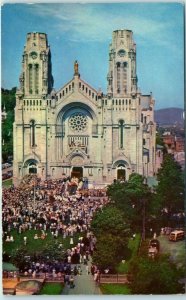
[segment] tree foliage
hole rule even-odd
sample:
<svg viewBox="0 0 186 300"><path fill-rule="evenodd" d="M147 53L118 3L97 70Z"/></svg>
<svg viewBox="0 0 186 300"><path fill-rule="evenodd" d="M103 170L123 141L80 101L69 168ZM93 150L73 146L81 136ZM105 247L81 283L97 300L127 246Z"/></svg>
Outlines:
<svg viewBox="0 0 186 300"><path fill-rule="evenodd" d="M120 263L122 259L127 259L130 254L130 250L127 247L127 239L118 233L117 235L110 234L108 230L104 235L100 235L97 240L96 246L96 250L94 251L93 258L93 262L98 265L100 269L104 269L108 267L112 270L112 273L115 269L119 262Z"/></svg>
<svg viewBox="0 0 186 300"><path fill-rule="evenodd" d="M149 216L152 209L152 199L153 197L150 189L144 181L144 177L138 174L134 173L130 175L128 182L121 183L117 182L109 186L107 191L109 198L110 196L111 201L117 208L121 209L124 215L125 219L130 226L133 232L142 232L142 218L144 207L145 205L146 213L147 211Z"/></svg>
<svg viewBox="0 0 186 300"><path fill-rule="evenodd" d="M165 255L161 255L156 257L155 259L142 257L137 257L130 263L129 267L129 271L131 279L131 284L132 294L172 294L183 293L183 287L178 281L183 275L183 270L178 270L173 262L170 262L169 258Z"/></svg>
<svg viewBox="0 0 186 300"><path fill-rule="evenodd" d="M46 261L48 261L63 260L65 256L65 249L60 247L60 245L59 241L51 241L47 243L46 244L44 248L41 252L38 252L38 255L44 259Z"/></svg>
<svg viewBox="0 0 186 300"><path fill-rule="evenodd" d="M128 226L125 222L124 216L122 212L117 208L111 205L108 205L101 210L103 211L98 211L95 215L92 221L91 225L91 229L96 237L97 238L96 249L93 255L93 262L97 264L101 268L111 267L114 270L116 266L121 260L126 258L129 254L129 250L127 247L128 242L128 238L130 235L130 231Z"/></svg>
<svg viewBox="0 0 186 300"><path fill-rule="evenodd" d="M184 204L184 185L183 174L181 168L181 166L175 161L173 156L170 154L166 154L163 161L161 170L160 168L157 175L158 183L158 185L156 189L156 193L157 193L156 199L160 202L162 207L167 209L169 214L174 213L178 211L183 208Z"/></svg>
<svg viewBox="0 0 186 300"><path fill-rule="evenodd" d="M9 90L1 89L2 95L1 108L3 111L4 105L7 113L7 116L6 120L3 121L2 126L2 153L3 161L6 161L8 157L9 156L13 154L13 129L14 115L14 111L16 100L15 96L16 88L12 88L12 90Z"/></svg>
<svg viewBox="0 0 186 300"><path fill-rule="evenodd" d="M28 256L28 252L26 248L24 246L20 247L20 248L13 251L10 261L18 268L19 268L19 271L23 272L25 269L29 264L26 257Z"/></svg>
<svg viewBox="0 0 186 300"><path fill-rule="evenodd" d="M15 92L16 94L16 87L13 87L11 90L5 89L2 88L1 91L2 97L1 106L1 110L3 110L5 104L6 111L13 111L16 103Z"/></svg>
<svg viewBox="0 0 186 300"><path fill-rule="evenodd" d="M101 211L97 212L94 217L91 224L91 228L97 238L99 235L103 235L108 232L113 235L117 235L118 234L124 236L122 237L128 236L129 232L129 228L124 219L123 214L119 209L111 205L107 205L109 206L104 207Z"/></svg>

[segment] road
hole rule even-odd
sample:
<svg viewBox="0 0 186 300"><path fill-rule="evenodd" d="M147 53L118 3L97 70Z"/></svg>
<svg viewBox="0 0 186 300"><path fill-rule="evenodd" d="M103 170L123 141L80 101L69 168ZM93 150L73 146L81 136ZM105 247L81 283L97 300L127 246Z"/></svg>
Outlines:
<svg viewBox="0 0 186 300"><path fill-rule="evenodd" d="M11 167L4 169L2 169L2 174L4 174L8 172L8 171L12 171L13 169L12 165Z"/></svg>
<svg viewBox="0 0 186 300"><path fill-rule="evenodd" d="M93 277L91 274L87 274L86 270L85 265L81 264L82 275L79 275L75 276L75 278L74 282L75 286L74 288L70 288L69 286L65 285L65 287L63 290L62 295L100 295L101 293L99 286L97 285L93 279ZM90 261L88 264L90 270L91 265Z"/></svg>
<svg viewBox="0 0 186 300"><path fill-rule="evenodd" d="M164 253L168 253L170 254L170 258L179 266L184 266L185 264L185 241L176 241L178 242L169 241L169 236L163 235L161 236L159 236L158 239L160 242L160 252Z"/></svg>

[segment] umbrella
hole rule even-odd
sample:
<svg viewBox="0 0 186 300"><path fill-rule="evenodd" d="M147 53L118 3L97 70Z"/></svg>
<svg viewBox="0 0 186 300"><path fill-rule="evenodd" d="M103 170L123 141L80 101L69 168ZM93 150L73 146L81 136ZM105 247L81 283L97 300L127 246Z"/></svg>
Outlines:
<svg viewBox="0 0 186 300"><path fill-rule="evenodd" d="M18 271L19 269L17 267L10 263L7 263L3 262L3 271Z"/></svg>

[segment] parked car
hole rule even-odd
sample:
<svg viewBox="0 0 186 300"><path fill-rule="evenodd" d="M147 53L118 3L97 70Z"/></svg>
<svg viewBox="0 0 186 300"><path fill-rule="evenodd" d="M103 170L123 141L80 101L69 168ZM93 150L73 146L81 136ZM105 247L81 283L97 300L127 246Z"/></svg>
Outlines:
<svg viewBox="0 0 186 300"><path fill-rule="evenodd" d="M7 172L7 173L10 179L13 175L13 171L11 170Z"/></svg>
<svg viewBox="0 0 186 300"><path fill-rule="evenodd" d="M177 241L185 239L184 238L184 231L182 230L177 230L173 231L170 233L169 240L172 241Z"/></svg>
<svg viewBox="0 0 186 300"><path fill-rule="evenodd" d="M2 180L8 179L9 178L7 173L3 173L5 174L2 174Z"/></svg>
<svg viewBox="0 0 186 300"><path fill-rule="evenodd" d="M152 239L149 244L148 252L148 256L154 258L155 256L156 255L157 255L160 249L160 242L156 239Z"/></svg>
<svg viewBox="0 0 186 300"><path fill-rule="evenodd" d="M160 248L160 244L159 240L155 239L152 239L149 244L149 246L156 248L158 251L159 253Z"/></svg>

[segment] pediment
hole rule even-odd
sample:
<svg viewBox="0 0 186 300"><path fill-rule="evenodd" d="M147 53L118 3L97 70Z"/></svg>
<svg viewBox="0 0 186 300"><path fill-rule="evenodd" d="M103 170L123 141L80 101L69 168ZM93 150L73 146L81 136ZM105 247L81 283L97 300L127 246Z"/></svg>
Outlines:
<svg viewBox="0 0 186 300"><path fill-rule="evenodd" d="M81 99L82 100L86 101L90 101L95 104L97 104L98 94L96 90L87 83L82 80L81 79L76 77L69 82L57 92L58 103L59 103L70 100L71 101L77 101Z"/></svg>

